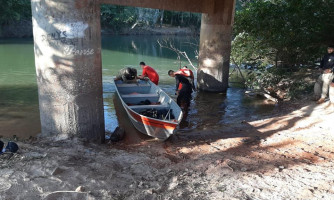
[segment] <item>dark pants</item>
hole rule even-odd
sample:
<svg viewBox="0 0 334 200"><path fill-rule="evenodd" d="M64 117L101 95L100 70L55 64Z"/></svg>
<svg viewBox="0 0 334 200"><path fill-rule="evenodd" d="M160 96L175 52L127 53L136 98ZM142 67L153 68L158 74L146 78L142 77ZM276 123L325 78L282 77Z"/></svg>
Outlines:
<svg viewBox="0 0 334 200"><path fill-rule="evenodd" d="M188 114L188 111L192 97L191 95L192 91L191 85L183 85L181 91L180 89L179 94L177 98L177 103L181 108L183 112L183 119L187 119L186 118Z"/></svg>

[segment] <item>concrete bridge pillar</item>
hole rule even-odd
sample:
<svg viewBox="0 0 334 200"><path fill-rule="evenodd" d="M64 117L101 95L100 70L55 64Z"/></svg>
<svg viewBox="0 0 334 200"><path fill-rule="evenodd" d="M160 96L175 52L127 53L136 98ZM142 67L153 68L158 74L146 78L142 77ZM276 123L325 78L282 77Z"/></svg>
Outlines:
<svg viewBox="0 0 334 200"><path fill-rule="evenodd" d="M34 41L35 60L39 97L39 101L42 135L47 136L69 136L76 135L100 142L104 141L104 116L102 90L101 40L100 32L100 9L99 2L94 0L32 0L32 10Z"/></svg>
<svg viewBox="0 0 334 200"><path fill-rule="evenodd" d="M231 47L232 31L232 27L234 15L235 0L215 0L215 7L213 13L206 14L202 14L201 30L200 35L199 66L197 76L198 86L200 90L212 92L226 92L228 87L229 68Z"/></svg>

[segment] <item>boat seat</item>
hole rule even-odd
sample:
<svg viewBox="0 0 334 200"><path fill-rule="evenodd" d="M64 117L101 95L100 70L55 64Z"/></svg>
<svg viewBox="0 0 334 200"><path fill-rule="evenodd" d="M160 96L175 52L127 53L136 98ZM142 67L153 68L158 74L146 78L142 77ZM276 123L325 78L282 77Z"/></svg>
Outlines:
<svg viewBox="0 0 334 200"><path fill-rule="evenodd" d="M155 108L157 109L162 108L169 108L169 106L167 105L132 105L134 106L129 106L129 108L134 109L146 108L144 109L148 108L146 109Z"/></svg>
<svg viewBox="0 0 334 200"><path fill-rule="evenodd" d="M140 97L141 98L157 98L160 96L157 94L122 94L124 95L120 95L124 98L136 98Z"/></svg>
<svg viewBox="0 0 334 200"><path fill-rule="evenodd" d="M117 87L120 94L130 94L136 92L143 94L148 93L146 94L150 93L151 85L146 83L141 83L137 84L133 83L131 84L124 83L120 84L116 84Z"/></svg>
<svg viewBox="0 0 334 200"><path fill-rule="evenodd" d="M151 86L147 83L141 83L137 84L133 83L118 83L120 84L116 84L118 88L122 88L126 87L124 88L131 87L149 87Z"/></svg>

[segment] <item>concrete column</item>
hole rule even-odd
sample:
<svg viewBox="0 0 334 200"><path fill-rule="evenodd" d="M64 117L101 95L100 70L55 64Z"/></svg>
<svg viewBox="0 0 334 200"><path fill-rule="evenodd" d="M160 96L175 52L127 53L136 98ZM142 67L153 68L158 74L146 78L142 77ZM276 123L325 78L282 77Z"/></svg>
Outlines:
<svg viewBox="0 0 334 200"><path fill-rule="evenodd" d="M39 101L42 135L47 136L54 136L67 137L75 135L99 142L104 142L104 118L102 88L101 41L100 28L100 10L99 3L94 0L32 0L32 11L34 42L35 60L39 97Z"/></svg>
<svg viewBox="0 0 334 200"><path fill-rule="evenodd" d="M200 90L212 92L226 92L228 87L228 82L230 59L233 20L234 16L235 0L216 0L215 3L214 12L209 14L202 14L201 30L200 35L199 66L197 76L198 86Z"/></svg>

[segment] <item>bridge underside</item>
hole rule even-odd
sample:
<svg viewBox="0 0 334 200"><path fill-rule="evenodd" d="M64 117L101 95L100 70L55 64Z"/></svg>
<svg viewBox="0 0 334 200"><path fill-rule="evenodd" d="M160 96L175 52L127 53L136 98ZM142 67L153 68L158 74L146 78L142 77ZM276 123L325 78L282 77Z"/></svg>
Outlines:
<svg viewBox="0 0 334 200"><path fill-rule="evenodd" d="M35 56L36 69L39 94L42 134L47 136L72 135L79 135L91 140L104 141L104 125L102 87L101 35L100 20L100 4L109 4L170 10L196 12L202 13L202 20L200 37L198 79L198 86L200 90L215 92L226 92L228 86L229 62L231 43L231 36L234 13L235 0L104 0L32 0L33 28L34 34Z"/></svg>

